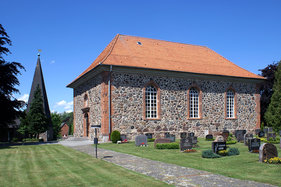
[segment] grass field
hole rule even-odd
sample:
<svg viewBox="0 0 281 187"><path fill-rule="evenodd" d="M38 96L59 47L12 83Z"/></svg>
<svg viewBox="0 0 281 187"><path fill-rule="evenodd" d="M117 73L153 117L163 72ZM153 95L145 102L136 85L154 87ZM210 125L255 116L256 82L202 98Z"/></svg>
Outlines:
<svg viewBox="0 0 281 187"><path fill-rule="evenodd" d="M150 159L178 165L208 171L213 173L220 174L231 177L246 180L250 180L277 185L281 186L281 164L277 165L261 163L259 161L259 154L255 153L249 153L248 148L241 143L230 145L230 147L236 147L240 150L240 155L236 156L225 157L213 159L202 158L201 154L203 150L211 149L211 142L199 139L198 145L201 147L197 148L197 152L191 153L182 153L178 150L161 150L153 148L153 141L151 144L149 141L149 147L136 147L133 142L125 144L116 144L108 143L99 145L100 148L108 149L120 152L134 155ZM281 150L279 144L275 144L277 147L280 158Z"/></svg>
<svg viewBox="0 0 281 187"><path fill-rule="evenodd" d="M167 184L149 177L135 173L120 167L92 157L88 155L60 145L36 145L31 146L14 146L5 148L0 146L0 186L21 186L19 187L49 186L53 187L58 186L166 186Z"/></svg>

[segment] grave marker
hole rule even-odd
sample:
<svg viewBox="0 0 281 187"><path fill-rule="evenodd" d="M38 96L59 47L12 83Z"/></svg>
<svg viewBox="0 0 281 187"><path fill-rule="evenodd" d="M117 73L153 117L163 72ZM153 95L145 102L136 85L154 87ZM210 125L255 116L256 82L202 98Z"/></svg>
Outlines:
<svg viewBox="0 0 281 187"><path fill-rule="evenodd" d="M171 140L166 138L158 138L154 140L154 148L156 148L156 144L159 143L171 143Z"/></svg>
<svg viewBox="0 0 281 187"><path fill-rule="evenodd" d="M223 130L222 135L223 136L225 141L227 141L229 135L229 131L227 130Z"/></svg>
<svg viewBox="0 0 281 187"><path fill-rule="evenodd" d="M192 132L190 133L188 133L188 137L194 137L194 133Z"/></svg>
<svg viewBox="0 0 281 187"><path fill-rule="evenodd" d="M138 135L137 137L136 135L135 141L135 145L138 146L147 146L147 136L145 135Z"/></svg>
<svg viewBox="0 0 281 187"><path fill-rule="evenodd" d="M171 141L171 142L175 142L175 135L169 133L165 133L165 138L172 140Z"/></svg>
<svg viewBox="0 0 281 187"><path fill-rule="evenodd" d="M257 152L259 150L260 146L260 139L254 138L253 139L249 139L248 142L248 150L251 152Z"/></svg>
<svg viewBox="0 0 281 187"><path fill-rule="evenodd" d="M235 136L238 142L240 142L244 140L244 134L246 134L246 130L236 130L235 132Z"/></svg>
<svg viewBox="0 0 281 187"><path fill-rule="evenodd" d="M213 140L211 139L213 139L213 135L212 134L208 134L208 136L207 134L205 138L208 140L209 139Z"/></svg>
<svg viewBox="0 0 281 187"><path fill-rule="evenodd" d="M270 133L270 131L267 135L267 139L269 142L270 138L273 138L274 141L276 138L276 133Z"/></svg>
<svg viewBox="0 0 281 187"><path fill-rule="evenodd" d="M255 135L258 135L259 133L260 131L261 133L261 129L255 129Z"/></svg>
<svg viewBox="0 0 281 187"><path fill-rule="evenodd" d="M259 160L260 162L264 162L264 160L267 160L271 158L278 157L278 154L276 146L272 145L274 144L269 143L265 143L261 145L259 151Z"/></svg>
<svg viewBox="0 0 281 187"><path fill-rule="evenodd" d="M259 137L264 137L265 136L265 132L264 131L260 131L258 134Z"/></svg>
<svg viewBox="0 0 281 187"><path fill-rule="evenodd" d="M123 140L127 139L126 135L124 134L122 134L120 135L121 141L125 141Z"/></svg>
<svg viewBox="0 0 281 187"><path fill-rule="evenodd" d="M188 149L192 149L193 145L192 143L192 139L189 137L187 138L182 138L180 141L180 147L181 151L187 150Z"/></svg>
<svg viewBox="0 0 281 187"><path fill-rule="evenodd" d="M214 142L225 142L224 137L220 135L218 136L217 136Z"/></svg>
<svg viewBox="0 0 281 187"><path fill-rule="evenodd" d="M184 132L180 133L181 140L182 139L187 137L187 133L185 132Z"/></svg>
<svg viewBox="0 0 281 187"><path fill-rule="evenodd" d="M253 134L247 133L245 134L244 135L244 145L247 146L248 146L248 140L253 138Z"/></svg>
<svg viewBox="0 0 281 187"><path fill-rule="evenodd" d="M153 134L152 133L149 133L145 134L147 137L147 139L152 139L153 138Z"/></svg>
<svg viewBox="0 0 281 187"><path fill-rule="evenodd" d="M222 150L226 150L227 149L226 142L212 142L212 151L217 154L218 152Z"/></svg>

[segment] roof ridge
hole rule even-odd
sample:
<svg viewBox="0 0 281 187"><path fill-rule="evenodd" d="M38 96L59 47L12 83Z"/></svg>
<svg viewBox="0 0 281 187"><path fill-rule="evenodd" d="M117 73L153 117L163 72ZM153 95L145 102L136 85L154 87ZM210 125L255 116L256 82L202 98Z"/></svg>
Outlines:
<svg viewBox="0 0 281 187"><path fill-rule="evenodd" d="M108 56L112 53L113 49L114 48L116 43L119 38L120 34L117 34L113 40L114 41L111 47L109 52L108 53L99 63L100 64L102 64L108 57Z"/></svg>
<svg viewBox="0 0 281 187"><path fill-rule="evenodd" d="M150 40L162 41L171 43L175 43L179 44L188 45L201 47L205 47L208 48L208 47L203 45L191 44L179 42L175 42L166 40L158 39L150 38L138 36L134 36L130 35L118 34L121 36L125 36L137 38L149 39Z"/></svg>
<svg viewBox="0 0 281 187"><path fill-rule="evenodd" d="M250 74L255 75L261 77L263 76L257 75L249 71L248 70L241 67L229 60L225 57L221 55L213 50L207 47L212 53L215 53L219 55L221 59L222 57L224 59L229 63L230 63L235 66L246 71Z"/></svg>

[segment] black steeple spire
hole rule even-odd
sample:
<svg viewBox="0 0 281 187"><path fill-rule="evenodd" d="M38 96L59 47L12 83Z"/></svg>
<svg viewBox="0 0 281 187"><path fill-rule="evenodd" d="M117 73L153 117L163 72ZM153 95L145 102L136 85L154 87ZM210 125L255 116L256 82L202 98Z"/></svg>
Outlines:
<svg viewBox="0 0 281 187"><path fill-rule="evenodd" d="M42 94L43 106L44 112L47 118L50 121L49 128L46 133L46 134L44 133L43 137L45 134L47 136L42 139L49 140L53 139L53 127L52 127L50 111L48 101L43 75L40 58L40 54L38 52L37 64L36 66L34 75L30 92L29 97L27 108L27 112L29 112L30 107L31 103L32 102L34 97L34 93L38 84Z"/></svg>

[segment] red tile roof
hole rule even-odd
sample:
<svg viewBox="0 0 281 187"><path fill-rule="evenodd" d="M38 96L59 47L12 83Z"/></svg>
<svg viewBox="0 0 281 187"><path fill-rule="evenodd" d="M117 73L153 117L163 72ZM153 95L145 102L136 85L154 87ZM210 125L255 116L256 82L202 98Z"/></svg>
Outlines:
<svg viewBox="0 0 281 187"><path fill-rule="evenodd" d="M258 79L264 79L264 78L248 71L236 65L207 47L203 46L194 45L178 43L146 38L131 36L117 34L115 37L97 58L86 70L73 81L75 81L94 68L99 64L132 67L155 69L185 72L204 74L238 77Z"/></svg>

